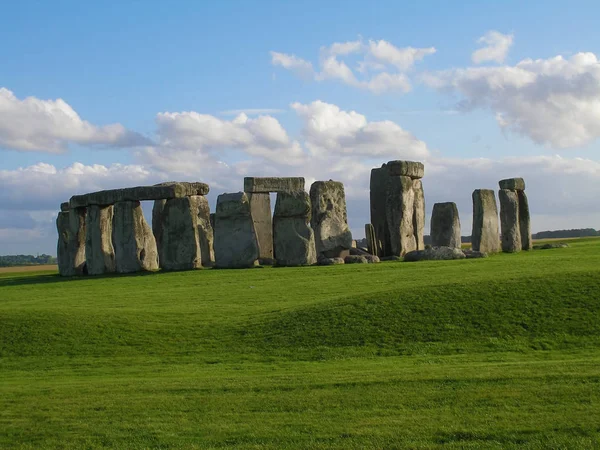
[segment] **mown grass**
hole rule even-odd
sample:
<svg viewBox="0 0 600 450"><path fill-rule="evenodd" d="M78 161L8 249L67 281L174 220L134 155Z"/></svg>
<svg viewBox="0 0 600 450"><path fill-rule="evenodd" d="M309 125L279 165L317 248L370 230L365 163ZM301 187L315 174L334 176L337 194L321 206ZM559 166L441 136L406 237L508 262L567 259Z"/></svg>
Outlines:
<svg viewBox="0 0 600 450"><path fill-rule="evenodd" d="M368 448L593 448L600 445L600 238L570 241L571 248L538 251L473 260L320 267L180 272L63 280L52 273L0 274L0 448Z"/></svg>

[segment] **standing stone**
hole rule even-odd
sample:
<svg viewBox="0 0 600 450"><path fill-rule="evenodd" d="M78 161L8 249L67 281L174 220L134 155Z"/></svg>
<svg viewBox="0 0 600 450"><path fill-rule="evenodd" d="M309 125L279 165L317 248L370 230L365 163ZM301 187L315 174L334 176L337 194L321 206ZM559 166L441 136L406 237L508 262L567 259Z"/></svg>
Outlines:
<svg viewBox="0 0 600 450"><path fill-rule="evenodd" d="M412 179L421 179L424 175L424 167L423 163L419 162L399 160L388 161L386 166L391 176L406 176Z"/></svg>
<svg viewBox="0 0 600 450"><path fill-rule="evenodd" d="M519 218L519 200L517 192L512 190L502 189L499 190L500 210L500 216L502 240L502 248L503 252L518 252L522 249Z"/></svg>
<svg viewBox="0 0 600 450"><path fill-rule="evenodd" d="M314 234L312 229L309 225L311 213L311 202L308 194L304 190L293 192L279 192L277 196L273 221L274 253L277 265L286 266L312 265L317 263Z"/></svg>
<svg viewBox="0 0 600 450"><path fill-rule="evenodd" d="M437 247L447 247L461 249L461 235L459 213L456 204L451 201L446 203L434 203L431 221L431 234L432 246Z"/></svg>
<svg viewBox="0 0 600 450"><path fill-rule="evenodd" d="M86 231L85 249L87 270L89 275L98 275L108 273L114 273L116 269L115 262L115 254L112 241L113 205L105 206L92 205L87 208L85 231Z"/></svg>
<svg viewBox="0 0 600 450"><path fill-rule="evenodd" d="M251 215L256 233L259 249L259 258L269 259L273 259L273 226L271 214L271 206L269 193L246 193L250 206Z"/></svg>
<svg viewBox="0 0 600 450"><path fill-rule="evenodd" d="M473 204L472 248L475 251L490 253L495 253L500 251L500 238L499 233L498 210L494 191L487 189L475 189L472 194Z"/></svg>
<svg viewBox="0 0 600 450"><path fill-rule="evenodd" d="M113 220L112 237L115 254L115 264L117 273L127 273L158 270L158 253L155 239L149 226L146 221L139 201L123 201L115 204Z"/></svg>
<svg viewBox="0 0 600 450"><path fill-rule="evenodd" d="M390 176L388 182L386 200L386 211L392 255L401 256L410 251L416 250L417 246L413 227L414 199L413 180L407 176Z"/></svg>
<svg viewBox="0 0 600 450"><path fill-rule="evenodd" d="M56 223L58 234L57 259L59 274L62 276L68 276L81 275L86 273L85 239L85 220L86 212L85 208L76 208L63 212L59 212Z"/></svg>
<svg viewBox="0 0 600 450"><path fill-rule="evenodd" d="M367 243L367 249L370 254L376 256L377 254L377 245L374 228L372 224L365 224L365 235Z"/></svg>
<svg viewBox="0 0 600 450"><path fill-rule="evenodd" d="M370 185L370 211L371 223L375 232L376 246L376 252L372 254L382 257L391 255L390 233L388 227L386 207L386 202L387 188L389 176L389 172L385 164L380 168L375 168L371 170Z"/></svg>
<svg viewBox="0 0 600 450"><path fill-rule="evenodd" d="M242 192L218 195L215 219L214 242L215 265L220 268L236 268L251 267L257 264L259 256L259 250L248 198L246 194Z"/></svg>
<svg viewBox="0 0 600 450"><path fill-rule="evenodd" d="M417 250L423 250L425 247L424 241L425 227L425 206L424 193L421 180L419 179L413 179L414 200L413 223L413 227L415 235Z"/></svg>
<svg viewBox="0 0 600 450"><path fill-rule="evenodd" d="M521 240L521 245L522 250L531 250L533 245L532 242L532 236L531 229L530 214L527 196L523 190L519 190L517 191L519 206L519 225Z"/></svg>
<svg viewBox="0 0 600 450"><path fill-rule="evenodd" d="M197 209L197 226L199 242L201 254L201 263L203 267L210 267L214 265L214 230L211 221L210 207L207 199L203 196L194 196L192 199Z"/></svg>
<svg viewBox="0 0 600 450"><path fill-rule="evenodd" d="M202 266L201 250L198 232L198 199L205 199L202 195L169 199L165 201L160 200L156 201L153 210L153 228L157 236L156 240L158 245L159 265L164 270L183 270L196 269Z"/></svg>
<svg viewBox="0 0 600 450"><path fill-rule="evenodd" d="M315 241L317 254L327 258L338 257L344 257L349 255L349 250L352 246L352 236L347 221L347 215L344 185L340 182L330 180L328 181L317 181L312 184L310 191L310 199L312 206L312 210L311 225L315 235Z"/></svg>

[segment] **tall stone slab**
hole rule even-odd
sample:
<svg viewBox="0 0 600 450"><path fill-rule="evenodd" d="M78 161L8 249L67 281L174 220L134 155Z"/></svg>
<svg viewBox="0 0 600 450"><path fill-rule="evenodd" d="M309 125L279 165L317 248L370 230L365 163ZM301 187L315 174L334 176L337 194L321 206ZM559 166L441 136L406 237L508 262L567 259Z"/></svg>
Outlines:
<svg viewBox="0 0 600 450"><path fill-rule="evenodd" d="M431 234L432 246L437 247L447 247L461 249L461 229L458 209L455 203L451 202L444 203L435 203L433 207L431 222Z"/></svg>
<svg viewBox="0 0 600 450"><path fill-rule="evenodd" d="M524 190L518 190L517 193L519 205L519 228L521 239L521 246L522 250L531 250L533 246L531 228L530 214L528 200L526 194Z"/></svg>
<svg viewBox="0 0 600 450"><path fill-rule="evenodd" d="M123 201L115 204L114 209L112 233L112 237L115 254L115 265L117 273L129 273L141 271L153 271L159 268L156 242L151 228L146 221L139 201Z"/></svg>
<svg viewBox="0 0 600 450"><path fill-rule="evenodd" d="M373 225L369 223L370 224L365 224L365 236L367 243L367 248L368 252L372 255L377 256L377 243L374 229Z"/></svg>
<svg viewBox="0 0 600 450"><path fill-rule="evenodd" d="M347 215L344 185L340 182L331 180L327 181L316 181L311 185L310 196L312 207L311 225L315 235L315 241L317 254L328 258L335 257L344 257L349 255L349 250L352 246L352 235L347 222Z"/></svg>
<svg viewBox="0 0 600 450"><path fill-rule="evenodd" d="M425 203L423 187L420 179L413 179L414 200L413 215L413 226L417 250L421 250L425 249L424 239L425 231Z"/></svg>
<svg viewBox="0 0 600 450"><path fill-rule="evenodd" d="M86 257L86 266L89 275L99 275L109 273L114 273L116 269L114 248L112 242L113 205L106 206L92 205L87 208L85 231L86 231L85 249Z"/></svg>
<svg viewBox="0 0 600 450"><path fill-rule="evenodd" d="M475 189L472 194L473 204L472 246L472 250L488 253L495 253L501 250L500 240L498 214L498 210L494 191L489 189Z"/></svg>
<svg viewBox="0 0 600 450"><path fill-rule="evenodd" d="M380 257L392 255L391 248L390 235L388 227L386 204L387 188L389 176L389 172L385 164L380 168L375 168L371 170L370 183L370 211L371 223L375 232L376 246L376 252L372 254Z"/></svg>
<svg viewBox="0 0 600 450"><path fill-rule="evenodd" d="M214 244L215 266L219 268L238 268L251 267L257 264L259 256L259 251L257 239L251 214L249 201L247 195L242 192L218 195L215 217Z"/></svg>
<svg viewBox="0 0 600 450"><path fill-rule="evenodd" d="M273 224L271 214L271 205L269 193L250 193L246 192L250 206L250 210L256 233L259 249L259 257L273 259Z"/></svg>
<svg viewBox="0 0 600 450"><path fill-rule="evenodd" d="M197 224L198 236L201 254L201 262L203 267L210 267L214 265L215 258L214 255L214 231L211 219L210 207L207 199L203 196L195 196L191 199L195 204L197 212Z"/></svg>
<svg viewBox="0 0 600 450"><path fill-rule="evenodd" d="M202 267L202 260L200 242L198 234L198 201L207 201L203 196L192 196L188 197L174 198L164 201L160 200L156 201L153 210L153 228L158 246L160 268L167 271L196 269Z"/></svg>
<svg viewBox="0 0 600 450"><path fill-rule="evenodd" d="M277 196L273 221L274 253L277 265L286 266L314 265L317 261L314 234L312 229L309 225L311 214L311 202L308 194L303 190L292 192L279 192Z"/></svg>
<svg viewBox="0 0 600 450"><path fill-rule="evenodd" d="M416 250L417 244L415 237L413 220L414 208L414 197L413 180L407 176L390 176L388 180L386 199L386 214L390 238L391 254L397 256L402 256L410 251Z"/></svg>
<svg viewBox="0 0 600 450"><path fill-rule="evenodd" d="M57 257L58 268L60 276L68 276L81 275L87 273L85 250L85 220L86 212L85 208L77 208L59 212L56 223L58 234Z"/></svg>
<svg viewBox="0 0 600 450"><path fill-rule="evenodd" d="M519 199L516 191L505 189L499 189L500 213L500 218L502 239L501 240L503 252L518 252L522 249L520 229L519 212Z"/></svg>

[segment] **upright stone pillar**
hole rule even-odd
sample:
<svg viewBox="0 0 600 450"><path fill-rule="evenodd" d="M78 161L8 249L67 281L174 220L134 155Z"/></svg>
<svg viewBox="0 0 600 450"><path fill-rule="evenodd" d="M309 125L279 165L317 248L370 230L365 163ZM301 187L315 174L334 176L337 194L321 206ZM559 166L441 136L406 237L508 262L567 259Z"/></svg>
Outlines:
<svg viewBox="0 0 600 450"><path fill-rule="evenodd" d="M376 244L376 251L372 254L381 257L391 255L391 250L390 235L388 227L386 205L387 187L389 176L389 171L384 163L381 168L375 168L371 170L370 183L370 211L371 223L374 229Z"/></svg>
<svg viewBox="0 0 600 450"><path fill-rule="evenodd" d="M472 246L472 250L489 253L495 253L500 251L500 241L498 215L497 205L494 191L487 189L475 189L472 194L473 204Z"/></svg>
<svg viewBox="0 0 600 450"><path fill-rule="evenodd" d="M199 242L201 253L201 262L203 267L210 267L214 265L214 230L211 221L211 215L208 200L203 196L195 196L193 199L197 209L197 226Z"/></svg>
<svg viewBox="0 0 600 450"><path fill-rule="evenodd" d="M259 249L259 257L262 259L273 259L273 226L271 212L270 193L246 193L250 206L250 210L256 233Z"/></svg>
<svg viewBox="0 0 600 450"><path fill-rule="evenodd" d="M374 228L372 224L365 224L365 235L367 243L367 249L370 254L377 256L377 243Z"/></svg>
<svg viewBox="0 0 600 450"><path fill-rule="evenodd" d="M389 176L388 183L386 201L386 211L392 255L398 256L402 256L406 253L417 249L417 244L414 232L413 216L414 212L414 199L413 180L407 176Z"/></svg>
<svg viewBox="0 0 600 450"><path fill-rule="evenodd" d="M75 208L71 209L65 208L67 210L59 212L56 223L58 234L57 259L59 274L62 276L68 276L81 275L87 273L86 264L85 241L85 224L86 208Z"/></svg>
<svg viewBox="0 0 600 450"><path fill-rule="evenodd" d="M425 249L424 239L425 229L425 204L424 193L421 180L419 179L413 179L414 200L413 223L413 227L415 235L417 250L421 250Z"/></svg>
<svg viewBox="0 0 600 450"><path fill-rule="evenodd" d="M439 247L441 246L460 249L461 247L461 232L459 214L456 204L451 201L446 203L435 203L433 207L431 222L431 234L432 246Z"/></svg>
<svg viewBox="0 0 600 450"><path fill-rule="evenodd" d="M308 194L304 190L293 192L279 192L277 196L273 221L274 253L277 265L287 266L311 265L317 263L314 234L309 224L311 215L311 202Z"/></svg>
<svg viewBox="0 0 600 450"><path fill-rule="evenodd" d="M518 252L522 249L519 220L519 206L518 195L516 191L505 189L499 189L500 212L500 216L502 240L502 248L503 252Z"/></svg>
<svg viewBox="0 0 600 450"><path fill-rule="evenodd" d="M104 206L96 205L90 205L87 209L85 231L86 229L86 240L85 244L86 264L88 274L93 275L99 275L109 273L114 273L116 269L114 248L112 242L113 205Z"/></svg>
<svg viewBox="0 0 600 450"><path fill-rule="evenodd" d="M331 180L327 181L316 181L311 185L310 196L312 207L311 225L314 232L317 256L329 258L348 256L352 245L352 235L347 222L347 215L344 185L340 182Z"/></svg>
<svg viewBox="0 0 600 450"><path fill-rule="evenodd" d="M158 253L154 236L150 227L146 221L139 201L122 201L115 204L114 209L112 237L115 254L115 265L117 273L129 273L141 271L151 271L158 270Z"/></svg>
<svg viewBox="0 0 600 450"><path fill-rule="evenodd" d="M215 219L214 242L215 265L219 268L237 268L252 267L258 263L259 249L247 195L242 192L218 195Z"/></svg>
<svg viewBox="0 0 600 450"><path fill-rule="evenodd" d="M519 204L519 226L521 238L521 249L527 251L533 249L530 215L528 200L526 194L524 190L518 190L517 192Z"/></svg>

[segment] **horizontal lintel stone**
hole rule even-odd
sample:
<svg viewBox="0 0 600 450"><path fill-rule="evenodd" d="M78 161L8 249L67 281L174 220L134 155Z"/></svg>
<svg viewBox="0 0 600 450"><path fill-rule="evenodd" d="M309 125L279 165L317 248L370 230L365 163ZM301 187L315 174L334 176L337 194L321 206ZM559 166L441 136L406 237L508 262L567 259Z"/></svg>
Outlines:
<svg viewBox="0 0 600 450"><path fill-rule="evenodd" d="M389 161L386 165L390 175L395 176L407 176L413 179L418 179L423 178L424 174L424 167L423 163L419 162L409 161L396 160L392 161Z"/></svg>
<svg viewBox="0 0 600 450"><path fill-rule="evenodd" d="M525 190L525 182L523 178L511 178L507 179L504 179L499 181L499 185L500 189L505 189L515 191L521 190L521 191Z"/></svg>
<svg viewBox="0 0 600 450"><path fill-rule="evenodd" d="M244 177L244 191L250 193L268 193L272 192L275 193L284 192L305 191L305 179L302 177Z"/></svg>

